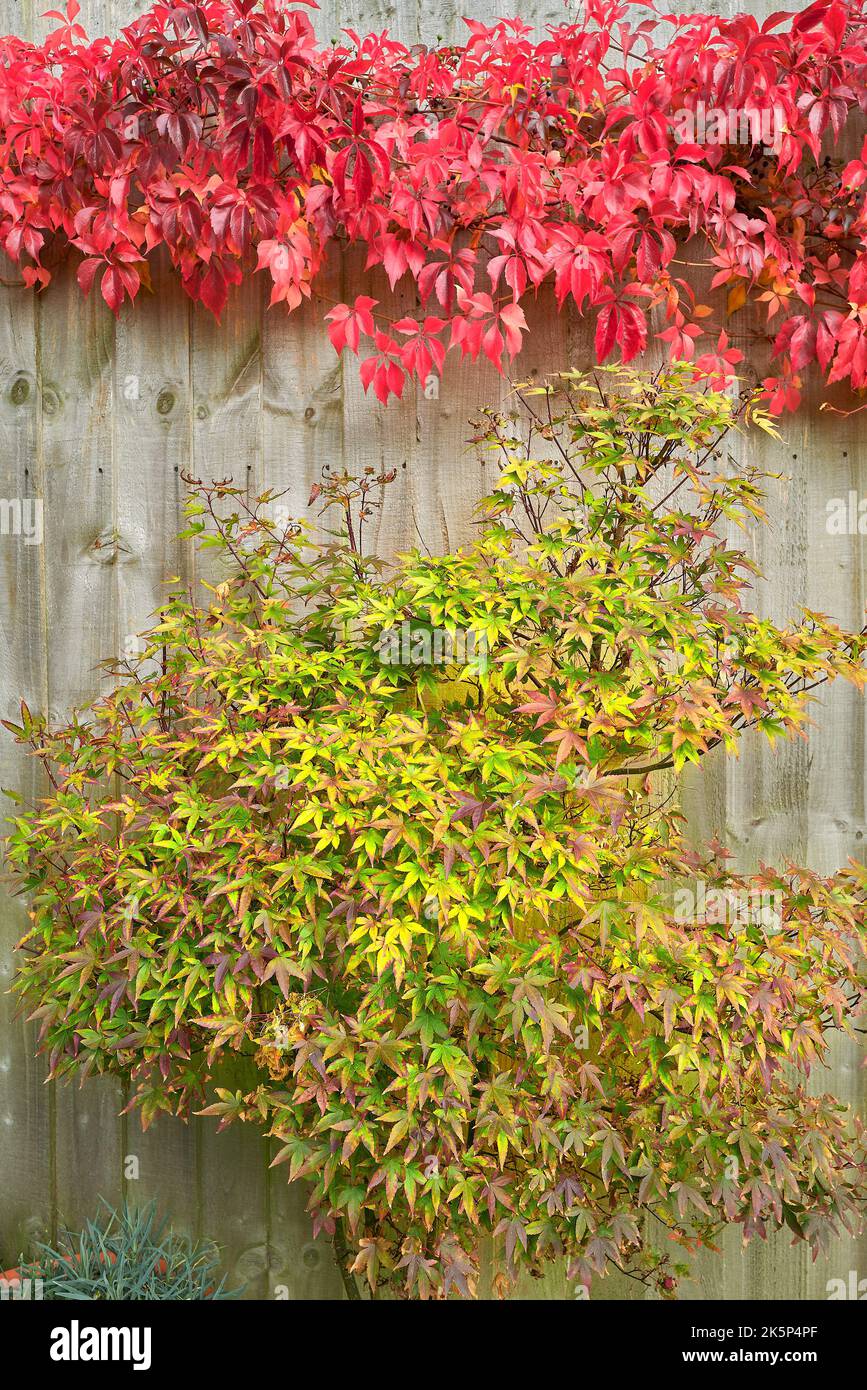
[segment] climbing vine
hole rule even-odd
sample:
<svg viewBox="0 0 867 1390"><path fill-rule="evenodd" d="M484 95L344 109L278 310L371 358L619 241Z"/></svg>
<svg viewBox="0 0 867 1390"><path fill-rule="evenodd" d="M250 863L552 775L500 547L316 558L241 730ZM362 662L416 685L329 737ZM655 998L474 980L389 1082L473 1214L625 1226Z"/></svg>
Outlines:
<svg viewBox="0 0 867 1390"><path fill-rule="evenodd" d="M48 284L58 240L81 252L78 279L85 294L97 287L114 312L149 286L148 256L163 245L189 294L219 316L248 269L271 277L271 301L292 310L316 293L317 274L354 242L366 250L366 266L383 268L382 291L324 309L335 350L359 355L362 381L382 401L401 395L408 380L442 372L447 353L490 360L499 370L521 350L527 298L552 281L557 302L594 317L596 359L638 357L655 334L672 355L723 381L736 370L750 338L736 317L751 301L763 304L773 365L763 384L773 414L799 404L804 370L815 363L827 381L867 385L867 162L837 155L867 108L867 32L861 3L821 0L795 15L660 17L649 7L594 0L539 40L521 20L468 24L465 43L432 48L346 30L333 45L319 46L307 11L281 0L180 0L156 4L114 38L87 38L72 0L41 45L10 36L0 41L0 241L31 287Z"/></svg>

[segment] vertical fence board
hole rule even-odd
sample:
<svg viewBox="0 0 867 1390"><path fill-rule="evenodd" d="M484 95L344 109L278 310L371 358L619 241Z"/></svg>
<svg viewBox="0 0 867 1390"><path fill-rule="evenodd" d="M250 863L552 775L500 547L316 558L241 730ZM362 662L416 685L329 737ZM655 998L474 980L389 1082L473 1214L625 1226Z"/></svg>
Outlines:
<svg viewBox="0 0 867 1390"><path fill-rule="evenodd" d="M322 325L325 302L338 303L342 294L340 269L327 268L312 301L306 301L290 315L283 303L264 312L262 335L263 404L261 453L255 479L256 491L272 490L283 495L272 507L283 506L292 518L312 518L307 506L312 486L320 481L323 466L339 467L345 457L343 384L344 364L334 351Z"/></svg>
<svg viewBox="0 0 867 1390"><path fill-rule="evenodd" d="M568 5L562 0L524 0L523 4L515 0L476 0L471 4L463 0L416 0L418 41L433 46L440 42L457 44L464 41L469 32L464 21L465 16L491 25L501 18L518 17L533 30L535 39L544 38L546 25L577 21L579 14L574 5ZM362 6L367 11L368 5Z"/></svg>
<svg viewBox="0 0 867 1390"><path fill-rule="evenodd" d="M807 481L805 503L808 566L807 605L815 611L827 613L847 627L858 630L865 621L864 537L854 534L836 535L829 527L829 502L847 500L851 488L859 498L866 495L863 450L859 450L860 417L839 418L818 410L820 396L814 391L807 403L801 447L805 454ZM864 697L840 681L822 692L812 712L816 727L810 730L807 800L808 864L818 872L831 874L851 860L863 861L865 778ZM855 1041L839 1039L834 1043L829 1070L819 1069L811 1079L811 1092L830 1091L863 1113L867 1102L867 1075L863 1066L863 1048ZM829 1278L848 1281L849 1270L863 1270L867 1261L867 1234L855 1238L843 1231L832 1240L828 1256L813 1263L802 1257L802 1284L806 1298L826 1298Z"/></svg>
<svg viewBox="0 0 867 1390"><path fill-rule="evenodd" d="M180 477L190 463L190 407L189 302L178 290L167 259L160 257L152 267L153 295L142 294L134 309L125 308L116 330L115 448L117 464L119 556L117 596L119 655L135 655L137 637L164 596L167 577L183 577L185 556L177 539L185 488ZM157 1199L161 1210L190 1233L196 1226L196 1144L193 1124L162 1116L144 1133L136 1113L128 1118L124 1137L125 1191L131 1203Z"/></svg>
<svg viewBox="0 0 867 1390"><path fill-rule="evenodd" d="M41 31L39 26L46 22L37 18L42 7L33 0L0 0L0 36L13 35L30 40L36 38Z"/></svg>
<svg viewBox="0 0 867 1390"><path fill-rule="evenodd" d="M249 496L254 492L261 454L262 411L262 276L250 277L232 293L221 326L199 305L192 310L192 473L197 477L212 481L229 479ZM214 1121L199 1121L199 1172L200 1217L203 1234L219 1239L231 1281L244 1281L251 1295L262 1296L267 1288L267 1217L268 1195L267 1151L256 1131L239 1125L217 1135ZM208 563L208 553L196 559L196 575L213 583L224 577L220 564Z"/></svg>
<svg viewBox="0 0 867 1390"><path fill-rule="evenodd" d="M324 298L337 303L342 297L342 276L339 267L324 272L315 297L290 315L282 304L264 312L262 331L262 389L261 452L255 474L256 494L268 489L280 495L268 509L273 517L280 507L292 518L316 519L307 505L313 485L320 482L324 466L339 467L344 459L344 367L323 330ZM267 1224L265 1290L267 1297L296 1300L342 1297L342 1284L333 1259L330 1243L323 1235L313 1241L310 1219L306 1212L307 1185L287 1182L287 1167L280 1165L267 1173ZM279 1146L272 1140L266 1145L269 1163Z"/></svg>
<svg viewBox="0 0 867 1390"><path fill-rule="evenodd" d="M40 414L36 348L37 303L25 290L11 289L0 300L0 504L4 508L0 544L0 667L3 673L0 716L18 722L22 698L34 713L42 713L46 700L46 665L42 545L39 541L43 484L39 446ZM45 1063L34 1056L36 1029L16 1017L16 999L9 993L14 971L14 947L29 927L25 900L12 896L4 885L0 899L0 1165L2 1197L0 1204L0 1257L16 1258L31 1237L46 1235L51 1223L52 1128L48 1092L44 1089ZM0 787L18 791L27 805L44 792L38 762L4 732L0 742ZM15 815L16 804L2 797L0 816ZM1 273L14 281L16 269L4 261Z"/></svg>
<svg viewBox="0 0 867 1390"><path fill-rule="evenodd" d="M97 669L101 660L117 651L115 570L118 560L112 426L114 321L98 295L83 303L72 264L59 270L42 303L40 351L43 368L42 423L45 478L45 537L49 672L49 717L60 720L106 688L105 676ZM57 1199L60 1219L75 1222L93 1213L98 1195L114 1201L119 1197L122 1093L118 1083L99 1078L82 1088L68 1083L57 1094Z"/></svg>

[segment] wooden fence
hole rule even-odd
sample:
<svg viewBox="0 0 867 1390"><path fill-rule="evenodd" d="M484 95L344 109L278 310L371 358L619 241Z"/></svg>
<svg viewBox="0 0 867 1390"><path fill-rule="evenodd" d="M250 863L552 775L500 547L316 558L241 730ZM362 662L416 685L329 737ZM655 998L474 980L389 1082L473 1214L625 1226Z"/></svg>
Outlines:
<svg viewBox="0 0 867 1390"><path fill-rule="evenodd" d="M384 410L362 395L355 364L338 362L323 329L321 301L287 316L283 307L265 312L262 277L253 277L233 296L221 327L186 299L164 264L154 269L154 293L114 320L97 295L84 302L68 265L40 297L18 288L0 288L0 497L43 501L43 544L0 535L0 715L14 718L20 699L60 719L100 690L98 663L144 627L168 574L193 574L194 559L177 537L185 471L288 490L288 505L301 511L324 463L399 472L377 520L376 548L385 555L422 541L436 551L466 539L472 507L485 490L484 470L466 444L470 417L502 395L503 386L489 369L449 366L437 400L415 395ZM156 1198L180 1227L220 1242L231 1277L245 1280L252 1295L306 1299L342 1296L329 1245L312 1239L301 1186L287 1187L284 1169L269 1171L267 1146L254 1130L238 1127L217 1136L213 1122L160 1121L143 1135L135 1118L120 1117L125 1098L120 1084L92 1080L82 1089L46 1086L30 1029L15 1020L9 995L12 946L27 925L19 903L4 899L0 926L0 1260L11 1261L25 1242L92 1214L98 1197ZM706 771L684 781L683 801L697 834L719 833L735 850L744 869L790 856L826 872L863 855L865 827L865 706L852 691L834 688L820 703L812 741L778 749L748 739L739 763L712 758ZM867 552L858 537L826 534L827 500L867 492L863 418L820 415L815 401L785 423L786 444L748 438L740 448L763 451L765 465L783 473L772 499L773 526L747 542L769 577L756 605L780 619L803 603L859 627L867 593ZM828 1279L867 1273L867 1246L842 1237L816 1265L784 1236L744 1252L734 1231L721 1257L700 1262L686 1297L825 1298ZM326 0L314 21L321 39L346 26L366 31L387 26L403 41L458 40L463 30L457 0ZM535 307L520 370L524 377L590 361L588 330L543 300ZM866 1085L856 1048L839 1047L832 1070L814 1084L863 1105ZM565 13L558 0L465 0L475 18L513 11L540 25ZM146 7L145 0L83 0L83 20L91 33L110 32ZM39 36L45 0L0 0L0 31ZM0 785L38 794L34 766L0 738ZM350 257L319 288L332 302L363 291L367 281ZM561 1274L525 1288L528 1298L569 1296ZM607 1280L597 1296L628 1298L638 1288Z"/></svg>

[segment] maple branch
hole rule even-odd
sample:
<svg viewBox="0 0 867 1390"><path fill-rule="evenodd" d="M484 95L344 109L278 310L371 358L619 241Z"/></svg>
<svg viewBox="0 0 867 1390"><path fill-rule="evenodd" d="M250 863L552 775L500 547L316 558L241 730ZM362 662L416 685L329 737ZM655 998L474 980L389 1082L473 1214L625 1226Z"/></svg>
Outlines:
<svg viewBox="0 0 867 1390"><path fill-rule="evenodd" d="M336 1217L332 1244L335 1257L347 1298L351 1301L362 1301L356 1280L350 1268L350 1252L347 1244L342 1218Z"/></svg>

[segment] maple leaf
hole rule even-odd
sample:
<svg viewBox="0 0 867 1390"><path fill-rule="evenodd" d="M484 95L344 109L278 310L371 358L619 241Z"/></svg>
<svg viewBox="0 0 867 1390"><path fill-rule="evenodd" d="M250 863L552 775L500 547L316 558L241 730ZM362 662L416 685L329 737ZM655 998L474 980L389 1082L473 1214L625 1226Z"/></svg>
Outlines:
<svg viewBox="0 0 867 1390"><path fill-rule="evenodd" d="M727 693L724 704L737 705L747 719L751 719L756 711L765 712L768 708L768 702L760 691L741 686L735 685Z"/></svg>
<svg viewBox="0 0 867 1390"><path fill-rule="evenodd" d="M566 728L562 728L553 731L546 735L543 741L545 743L557 743L557 753L554 766L558 767L574 753L578 753L582 759L586 760L588 756L586 741L573 730Z"/></svg>

